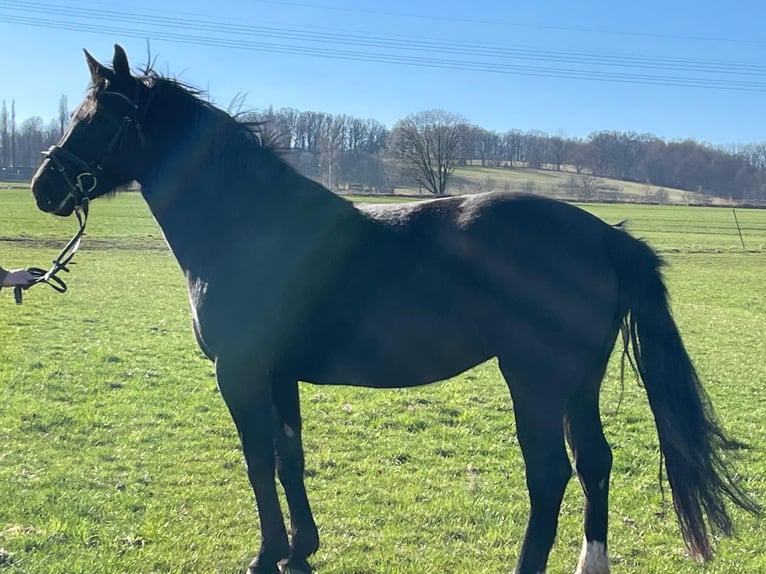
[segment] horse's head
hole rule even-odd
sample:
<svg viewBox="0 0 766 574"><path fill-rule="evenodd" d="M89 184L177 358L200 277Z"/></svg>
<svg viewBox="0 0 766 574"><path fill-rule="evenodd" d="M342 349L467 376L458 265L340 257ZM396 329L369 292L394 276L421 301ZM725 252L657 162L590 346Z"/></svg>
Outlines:
<svg viewBox="0 0 766 574"><path fill-rule="evenodd" d="M87 63L91 73L92 83L85 100L78 106L60 142L47 151L45 159L32 180L32 190L38 207L45 212L65 216L84 203L140 178L142 167L142 158L145 145L141 124L151 100L151 87L131 74L125 51L116 44L111 69L101 64L85 51Z"/></svg>

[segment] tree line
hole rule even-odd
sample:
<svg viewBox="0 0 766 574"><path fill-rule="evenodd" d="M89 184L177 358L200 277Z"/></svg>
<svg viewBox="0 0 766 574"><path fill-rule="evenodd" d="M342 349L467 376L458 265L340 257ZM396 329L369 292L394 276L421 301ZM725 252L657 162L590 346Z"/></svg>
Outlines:
<svg viewBox="0 0 766 574"><path fill-rule="evenodd" d="M689 140L669 141L652 134L600 130L582 138L513 129L502 132L488 130L470 123L461 116L438 110L416 113L400 120L390 129L376 120L287 108L269 109L239 115L241 120L258 122L272 144L285 150L288 158L300 171L333 189L360 192L386 192L402 186L413 186L437 195L448 193L450 177L456 167L472 165L513 169L531 168L570 172L581 177L585 187L592 178L612 178L661 187L677 188L713 196L741 200L766 200L766 142L724 147ZM37 116L17 122L14 103L0 105L0 168L35 168L41 161L40 152L59 140L69 118L66 97L62 95L57 117L47 122Z"/></svg>
<svg viewBox="0 0 766 574"><path fill-rule="evenodd" d="M600 130L582 138L513 129L503 132L492 131L471 124L461 116L438 110L422 112L405 117L389 129L374 120L363 120L347 116L272 108L245 116L249 119L262 122L282 148L291 150L294 163L305 173L334 188L390 189L397 186L418 186L437 196L448 191L449 177L456 167L471 165L487 167L565 170L582 177L576 184L586 188L597 178L610 178L690 191L712 196L740 200L766 200L766 142L727 147L710 145L693 140L669 141L652 134Z"/></svg>
<svg viewBox="0 0 766 574"><path fill-rule="evenodd" d="M28 170L36 167L40 164L42 157L40 152L47 149L61 138L69 120L69 114L66 95L62 95L59 102L59 111L57 117L46 122L39 116L33 116L18 123L15 106L15 99L9 103L4 99L0 105L0 167L9 170L15 168L24 168Z"/></svg>

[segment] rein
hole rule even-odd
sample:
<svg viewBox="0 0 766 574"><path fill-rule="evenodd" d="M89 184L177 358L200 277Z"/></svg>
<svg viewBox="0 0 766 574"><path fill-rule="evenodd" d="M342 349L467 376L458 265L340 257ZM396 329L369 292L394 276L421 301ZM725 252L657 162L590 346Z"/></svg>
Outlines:
<svg viewBox="0 0 766 574"><path fill-rule="evenodd" d="M35 285L43 283L48 285L57 292L64 293L68 290L64 280L57 275L61 272L70 272L69 265L80 246L81 239L85 232L88 215L88 201L87 197L74 209L79 225L79 229L53 261L51 266L47 271L37 267L31 267L26 270L35 277L34 281L24 286L18 285L14 287L14 295L16 304L21 304L23 291Z"/></svg>

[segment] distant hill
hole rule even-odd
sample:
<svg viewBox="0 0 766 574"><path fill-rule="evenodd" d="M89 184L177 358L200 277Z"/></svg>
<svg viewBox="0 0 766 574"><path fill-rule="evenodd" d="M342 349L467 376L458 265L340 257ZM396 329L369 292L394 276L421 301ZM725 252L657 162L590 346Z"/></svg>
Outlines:
<svg viewBox="0 0 766 574"><path fill-rule="evenodd" d="M607 178L594 177L589 174L577 174L574 170L563 166L562 171L525 168L497 168L470 166L456 169L447 189L450 194L461 194L503 190L534 193L550 197L587 201L698 204L722 205L727 204L726 200L699 193ZM416 187L396 188L396 194L411 195L418 195L422 192Z"/></svg>

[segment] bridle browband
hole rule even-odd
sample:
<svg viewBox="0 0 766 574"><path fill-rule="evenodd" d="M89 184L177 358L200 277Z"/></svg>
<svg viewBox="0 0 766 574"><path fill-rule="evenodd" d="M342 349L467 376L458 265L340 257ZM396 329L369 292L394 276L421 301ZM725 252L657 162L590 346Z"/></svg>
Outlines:
<svg viewBox="0 0 766 574"><path fill-rule="evenodd" d="M135 98L131 99L122 93L111 91L104 91L101 95L110 95L119 97L128 104L130 113L124 114L118 128L108 144L101 160L97 162L88 162L58 145L51 146L46 152L42 152L53 164L67 186L67 194L59 205L62 205L72 197L74 204L74 212L78 221L79 229L53 261L50 269L46 270L36 267L26 269L35 279L32 283L14 288L14 294L17 305L22 303L22 292L32 286L43 282L59 293L67 292L67 285L57 274L61 272L70 272L69 265L80 246L81 240L85 232L91 195L98 185L98 177L106 161L131 127L135 129L140 145L144 146L144 138L140 121L144 118L153 93L149 91L150 97L141 109L138 104L142 81L137 81ZM80 171L73 179L67 171L67 163L77 167Z"/></svg>

